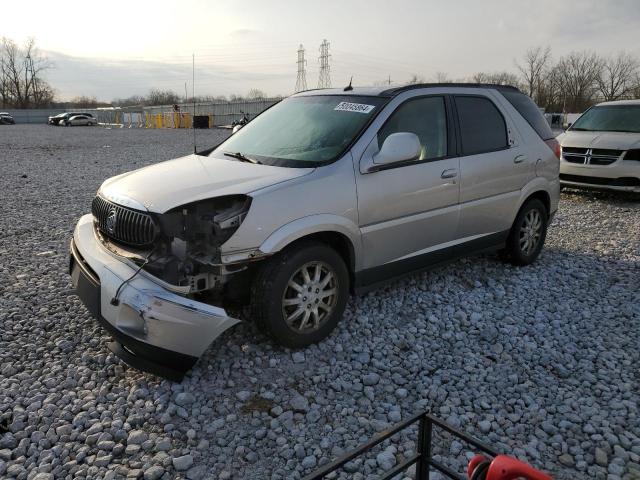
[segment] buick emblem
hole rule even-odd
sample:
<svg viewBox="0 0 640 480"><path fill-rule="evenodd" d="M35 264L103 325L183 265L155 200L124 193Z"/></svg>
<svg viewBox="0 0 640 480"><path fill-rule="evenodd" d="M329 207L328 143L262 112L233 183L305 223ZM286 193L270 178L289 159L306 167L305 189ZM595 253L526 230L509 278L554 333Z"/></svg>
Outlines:
<svg viewBox="0 0 640 480"><path fill-rule="evenodd" d="M115 232L117 221L117 211L115 208L110 210L106 220L106 229L109 234L113 235Z"/></svg>

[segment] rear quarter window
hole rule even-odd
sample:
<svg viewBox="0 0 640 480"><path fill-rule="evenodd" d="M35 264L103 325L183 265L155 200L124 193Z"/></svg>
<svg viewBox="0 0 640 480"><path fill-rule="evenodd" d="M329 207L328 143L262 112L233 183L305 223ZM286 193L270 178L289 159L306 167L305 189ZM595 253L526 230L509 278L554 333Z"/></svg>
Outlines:
<svg viewBox="0 0 640 480"><path fill-rule="evenodd" d="M515 91L499 90L499 91L530 125L536 132L542 140L548 140L555 137L549 125L536 105L531 98L521 92Z"/></svg>
<svg viewBox="0 0 640 480"><path fill-rule="evenodd" d="M486 97L482 96L461 95L454 97L459 122L463 155L471 155L495 151L508 148L508 142L506 124L502 115L493 102Z"/></svg>

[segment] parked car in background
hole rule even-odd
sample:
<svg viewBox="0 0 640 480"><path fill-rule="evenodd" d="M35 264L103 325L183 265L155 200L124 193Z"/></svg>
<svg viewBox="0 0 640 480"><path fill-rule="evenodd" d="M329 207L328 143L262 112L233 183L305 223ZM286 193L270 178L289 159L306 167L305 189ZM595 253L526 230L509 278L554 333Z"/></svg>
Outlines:
<svg viewBox="0 0 640 480"><path fill-rule="evenodd" d="M79 219L71 245L70 274L79 297L116 340L110 347L130 365L172 378L179 378L223 331L239 322L227 313L228 306L250 304L251 319L278 343L291 348L302 348L328 336L342 317L350 292L363 292L391 279L473 253L499 249L515 266L534 263L543 247L549 223L557 209L559 196L559 146L545 119L531 99L512 86L424 84L393 88L334 89L306 91L292 96L266 110L216 148L113 177L102 184L92 204L92 212Z"/></svg>
<svg viewBox="0 0 640 480"><path fill-rule="evenodd" d="M66 126L70 118L76 116L87 116L95 119L91 113L83 112L65 112L52 116L48 116L48 124L53 125Z"/></svg>
<svg viewBox="0 0 640 480"><path fill-rule="evenodd" d="M589 109L564 133L558 137L562 150L560 170L560 180L563 185L596 188L623 191L640 192L640 100L627 100L601 103Z"/></svg>
<svg viewBox="0 0 640 480"><path fill-rule="evenodd" d="M48 117L48 124L51 125L58 125L59 122L63 119L69 118L67 117L71 115L71 113L65 112L64 113L60 113L56 115Z"/></svg>
<svg viewBox="0 0 640 480"><path fill-rule="evenodd" d="M63 126L93 126L97 125L97 119L90 114L81 114L73 115L62 121Z"/></svg>
<svg viewBox="0 0 640 480"><path fill-rule="evenodd" d="M15 124L15 121L13 117L7 112L0 112L0 124L7 125L11 125Z"/></svg>

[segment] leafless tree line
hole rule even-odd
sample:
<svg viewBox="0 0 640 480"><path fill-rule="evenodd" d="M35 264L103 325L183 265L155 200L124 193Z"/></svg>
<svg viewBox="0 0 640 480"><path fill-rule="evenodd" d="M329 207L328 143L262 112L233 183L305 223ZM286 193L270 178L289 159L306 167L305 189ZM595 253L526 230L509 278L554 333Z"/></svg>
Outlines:
<svg viewBox="0 0 640 480"><path fill-rule="evenodd" d="M611 56L601 56L592 51L575 51L554 61L550 47L539 46L528 49L520 60L515 62L516 72L507 71L490 73L480 72L468 78L454 81L460 82L489 83L516 86L533 98L537 105L549 112L581 112L596 102L633 98L640 98L640 63L639 59L624 51ZM445 72L437 72L434 79L437 83L448 83L453 82ZM408 83L419 83L425 80L414 74Z"/></svg>
<svg viewBox="0 0 640 480"><path fill-rule="evenodd" d="M266 94L261 90L254 88L249 90L246 95L231 95L228 97L224 95L213 96L209 95L189 96L181 96L173 90L152 88L147 95L136 95L125 98L120 98L114 99L111 103L115 106L129 106L140 105L144 106L165 105L170 105L182 103L190 103L195 102L200 103L229 102L247 100L254 100L268 98Z"/></svg>
<svg viewBox="0 0 640 480"><path fill-rule="evenodd" d="M46 58L40 54L35 46L35 39L28 39L23 46L17 45L14 41L3 37L0 41L0 102L3 108L11 107L18 108L31 108L51 105L54 98L54 92L50 85L42 78L42 73L51 66Z"/></svg>
<svg viewBox="0 0 640 480"><path fill-rule="evenodd" d="M536 47L528 50L521 61L516 64L524 83L524 90L535 100L538 105L554 111L580 112L597 101L610 101L628 98L640 98L640 62L637 58L626 52L622 51L612 56L602 57L591 51L573 52L560 58L557 62L553 62L550 48Z"/></svg>

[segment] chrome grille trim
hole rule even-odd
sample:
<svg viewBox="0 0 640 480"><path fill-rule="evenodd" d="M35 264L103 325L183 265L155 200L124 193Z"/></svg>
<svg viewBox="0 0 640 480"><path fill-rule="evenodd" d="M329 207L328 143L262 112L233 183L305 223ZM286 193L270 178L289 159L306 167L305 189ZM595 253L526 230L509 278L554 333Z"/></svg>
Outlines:
<svg viewBox="0 0 640 480"><path fill-rule="evenodd" d="M102 235L121 243L138 247L146 246L152 244L158 235L159 229L153 217L147 213L139 211L113 203L97 195L92 202L92 213L94 217L95 224ZM115 212L115 227L110 232L108 225L108 217Z"/></svg>
<svg viewBox="0 0 640 480"><path fill-rule="evenodd" d="M565 161L572 163L586 165L597 165L601 166L605 165L609 165L619 160L625 152L621 150L590 148L566 147L562 147L562 156Z"/></svg>

